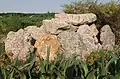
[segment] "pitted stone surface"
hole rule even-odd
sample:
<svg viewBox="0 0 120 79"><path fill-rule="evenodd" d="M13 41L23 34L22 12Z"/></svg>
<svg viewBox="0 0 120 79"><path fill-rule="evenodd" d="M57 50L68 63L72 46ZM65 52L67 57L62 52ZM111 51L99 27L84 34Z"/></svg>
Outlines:
<svg viewBox="0 0 120 79"><path fill-rule="evenodd" d="M100 39L101 40L103 49L109 50L113 50L113 48L115 45L115 36L112 31L109 25L106 25L102 27L100 31L101 32Z"/></svg>
<svg viewBox="0 0 120 79"><path fill-rule="evenodd" d="M42 36L41 37L40 35L39 40L36 41L35 46L37 48L38 56L46 60L47 56L47 54L50 53L49 58L50 61L54 60L56 56L58 51L59 51L60 45L59 41L58 41L56 36L55 35L51 35L47 34ZM50 51L48 52L48 50L50 47Z"/></svg>
<svg viewBox="0 0 120 79"><path fill-rule="evenodd" d="M23 32L25 31L21 29L17 32L9 32L7 36L7 38L5 42L5 49L7 54L10 58L12 60L16 58L18 55L18 59L24 61L26 61L26 59L29 53L32 52L33 52L34 47L31 45L30 41L32 40L31 36L27 33Z"/></svg>
<svg viewBox="0 0 120 79"><path fill-rule="evenodd" d="M96 26L94 23L97 19L96 15L92 13L88 13L84 14L56 14L54 19L48 20L43 20L43 24L41 27L33 26L29 26L24 29L21 29L16 32L9 32L7 36L7 38L5 42L5 50L7 54L11 59L15 59L19 54L18 59L25 61L26 60L29 53L34 51L35 48L37 48L38 56L39 56L44 59L46 59L46 52L47 46L51 48L50 53L50 60L54 60L54 59L56 56L56 52L60 50L60 54L61 52L63 53L65 57L70 57L74 54L78 55L82 58L85 58L85 56L90 54L93 51L103 49L109 50L113 49L113 48L115 44L115 36L108 25L103 26L103 28L99 31L98 31ZM49 41L48 39L49 37Z"/></svg>
<svg viewBox="0 0 120 79"><path fill-rule="evenodd" d="M91 27L87 25L81 25L77 31L77 33L79 33L81 37L81 38L83 41L83 42L87 48L88 50L92 51L93 50L97 50L98 48L98 41L97 37L96 37L98 32L97 29L92 26Z"/></svg>
<svg viewBox="0 0 120 79"><path fill-rule="evenodd" d="M76 25L84 24L91 23L97 20L97 19L96 15L92 13L80 14L66 14L62 13L64 14L56 14L55 17L60 19L66 22L71 24Z"/></svg>
<svg viewBox="0 0 120 79"><path fill-rule="evenodd" d="M74 54L81 55L79 56L83 57L87 54L87 50L83 42L83 41L78 33L74 32L68 32L67 31L60 33L58 36L58 40L59 40L64 51L64 55L67 57L69 57L73 55Z"/></svg>

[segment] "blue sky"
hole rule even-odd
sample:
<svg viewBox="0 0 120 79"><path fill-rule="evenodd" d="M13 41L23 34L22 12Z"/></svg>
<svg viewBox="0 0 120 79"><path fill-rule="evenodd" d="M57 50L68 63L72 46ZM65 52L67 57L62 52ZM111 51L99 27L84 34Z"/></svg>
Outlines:
<svg viewBox="0 0 120 79"><path fill-rule="evenodd" d="M61 12L62 10L62 9L61 5L66 4L68 4L72 1L76 1L74 0L0 0L0 12L21 12L19 13L24 12L28 13L26 12L32 13L30 12L34 13L49 12L47 11L54 12ZM106 2L111 0L98 0L101 2Z"/></svg>

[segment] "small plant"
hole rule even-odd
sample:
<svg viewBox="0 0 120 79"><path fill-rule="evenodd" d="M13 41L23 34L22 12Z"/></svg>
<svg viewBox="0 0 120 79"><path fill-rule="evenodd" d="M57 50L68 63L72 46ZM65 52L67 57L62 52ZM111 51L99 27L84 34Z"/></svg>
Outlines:
<svg viewBox="0 0 120 79"><path fill-rule="evenodd" d="M2 76L1 79L58 79L56 78L63 79L99 79L119 79L120 77L120 56L119 49L114 51L104 51L102 50L93 52L88 56L86 60L81 60L75 55L71 56L71 58L65 58L64 55L60 54L58 54L57 59L56 57L54 61L50 61L49 58L50 53L50 49L48 48L47 52L47 56L46 60L43 59L36 56L35 53L30 53L29 57L25 63L19 62L21 61L16 58L14 61L10 61L10 59L6 56L8 55L1 55L0 60L0 76ZM38 60L35 59L38 58Z"/></svg>

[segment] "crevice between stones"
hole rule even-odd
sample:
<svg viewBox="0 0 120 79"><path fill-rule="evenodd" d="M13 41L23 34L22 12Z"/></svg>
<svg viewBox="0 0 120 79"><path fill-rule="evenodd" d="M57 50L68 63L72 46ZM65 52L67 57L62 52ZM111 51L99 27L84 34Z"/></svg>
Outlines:
<svg viewBox="0 0 120 79"><path fill-rule="evenodd" d="M96 37L97 37L98 41L98 44L99 42L102 46L102 41L100 39L101 32L100 31L101 28L99 28L98 31L98 33Z"/></svg>

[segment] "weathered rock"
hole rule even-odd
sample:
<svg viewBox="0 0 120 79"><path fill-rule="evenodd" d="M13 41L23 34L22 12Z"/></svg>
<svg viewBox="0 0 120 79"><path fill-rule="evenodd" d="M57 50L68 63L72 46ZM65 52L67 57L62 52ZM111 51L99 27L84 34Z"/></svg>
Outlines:
<svg viewBox="0 0 120 79"><path fill-rule="evenodd" d="M66 23L57 19L53 19L51 20L43 20L43 24L40 28L40 29L45 31L45 32L53 34L57 34L61 32L63 31L61 30L66 30L70 28L69 24Z"/></svg>
<svg viewBox="0 0 120 79"><path fill-rule="evenodd" d="M49 49L50 47L50 52L49 59L50 61L54 60L54 59L57 55L57 51L58 53L60 45L59 41L58 41L56 36L55 35L51 35L47 34L46 35L40 36L39 40L36 41L35 46L37 49L38 55L41 59L42 58L46 60L48 52L47 54L48 47Z"/></svg>
<svg viewBox="0 0 120 79"><path fill-rule="evenodd" d="M60 19L61 20L66 22L70 24L77 25L84 24L91 23L97 20L97 19L96 15L92 13L80 14L66 14L62 13L64 14L55 14L55 17Z"/></svg>
<svg viewBox="0 0 120 79"><path fill-rule="evenodd" d="M41 35L47 34L38 27L36 26L29 26L24 29L21 29L16 32L12 32L12 31L8 33L5 43L5 50L10 59L12 60L16 58L18 55L18 59L24 61L26 61L27 57L30 53L34 51L34 47L35 41L37 41Z"/></svg>
<svg viewBox="0 0 120 79"><path fill-rule="evenodd" d="M24 29L25 32L30 34L32 38L36 39L35 40L39 39L40 36L47 33L44 32L46 31L44 31L38 27L36 26L29 26Z"/></svg>
<svg viewBox="0 0 120 79"><path fill-rule="evenodd" d="M102 27L100 31L101 32L100 36L100 40L102 44L103 49L109 50L113 50L113 48L115 45L115 36L112 31L109 25L106 25Z"/></svg>
<svg viewBox="0 0 120 79"><path fill-rule="evenodd" d="M115 44L115 36L108 25L104 26L100 31L100 32L97 30L96 25L92 22L96 21L97 18L95 14L91 13L88 13L84 14L56 14L55 17L57 17L50 20L45 20L44 19L43 24L41 27L33 26L28 26L28 27L24 29L20 29L19 31L15 32L9 32L7 36L7 38L5 42L5 50L7 54L11 59L15 59L17 56L18 54L18 59L21 60L26 61L27 57L29 54L29 52L33 52L36 46L38 54L38 56L39 56L44 59L46 59L47 55L46 50L47 52L47 47L50 47L50 58L51 62L56 56L56 52L59 51L59 47L61 49L63 49L59 52L62 52L67 58L74 54L79 55L80 55L81 58L85 58L85 56L90 54L91 52L92 51L100 49L113 49L113 47ZM88 26L89 23L93 25Z"/></svg>
<svg viewBox="0 0 120 79"><path fill-rule="evenodd" d="M22 29L18 30L20 31L14 32L9 32L7 36L7 38L5 42L5 49L6 53L11 60L15 59L18 55L18 59L24 61L26 61L27 57L29 53L34 51L34 48L31 44L32 38L29 33L24 32L24 30Z"/></svg>
<svg viewBox="0 0 120 79"><path fill-rule="evenodd" d="M97 50L98 48L98 41L97 37L96 37L98 32L96 28L94 27L96 26L91 26L91 27L87 25L81 25L77 31L77 33L79 33L83 42L84 43L88 50L92 51L93 50Z"/></svg>
<svg viewBox="0 0 120 79"><path fill-rule="evenodd" d="M65 31L61 33L58 35L58 40L59 40L64 53L63 54L67 57L69 57L73 55L74 54L78 55L82 58L84 58L84 56L88 55L87 49L86 48L83 42L83 41L78 33L74 32Z"/></svg>
<svg viewBox="0 0 120 79"><path fill-rule="evenodd" d="M99 32L97 29L96 25L95 24L91 24L93 25L90 25L91 33L90 32L91 35L96 37Z"/></svg>

